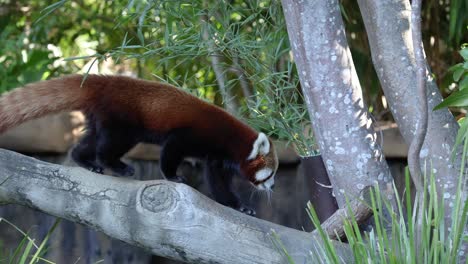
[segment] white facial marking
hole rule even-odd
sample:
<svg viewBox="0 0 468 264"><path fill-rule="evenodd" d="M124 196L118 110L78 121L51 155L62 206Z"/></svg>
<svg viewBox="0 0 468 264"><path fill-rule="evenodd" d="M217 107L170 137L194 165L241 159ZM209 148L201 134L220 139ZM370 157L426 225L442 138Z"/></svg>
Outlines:
<svg viewBox="0 0 468 264"><path fill-rule="evenodd" d="M274 184L274 177L271 177L271 178L264 182L264 184L267 189L271 189L271 188Z"/></svg>
<svg viewBox="0 0 468 264"><path fill-rule="evenodd" d="M259 133L259 134L253 145L252 151L251 152L247 159L247 160L251 160L255 158L258 154L264 155L268 154L268 153L270 149L270 144L267 136L263 133Z"/></svg>
<svg viewBox="0 0 468 264"><path fill-rule="evenodd" d="M271 188L274 184L274 177L272 177L270 178L266 181L256 186L256 188L263 191L267 190L271 190Z"/></svg>
<svg viewBox="0 0 468 264"><path fill-rule="evenodd" d="M266 179L271 175L272 171L272 170L268 168L266 168L259 170L255 175L255 179L258 181L262 181Z"/></svg>

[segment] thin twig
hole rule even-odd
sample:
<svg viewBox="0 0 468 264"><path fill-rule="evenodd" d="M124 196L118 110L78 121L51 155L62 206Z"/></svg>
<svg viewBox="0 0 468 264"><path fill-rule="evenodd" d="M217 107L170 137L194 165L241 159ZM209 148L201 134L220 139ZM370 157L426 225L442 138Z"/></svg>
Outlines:
<svg viewBox="0 0 468 264"><path fill-rule="evenodd" d="M223 98L224 103L228 112L235 115L239 108L235 99L230 90L226 85L227 79L225 72L222 67L222 63L221 59L223 57L216 49L214 41L210 39L209 32L209 18L205 15L201 15L201 21L204 25L202 35L203 39L207 42L209 54L211 61L212 67L214 71L219 88Z"/></svg>
<svg viewBox="0 0 468 264"><path fill-rule="evenodd" d="M252 89L249 81L242 67L238 57L236 56L232 58L233 63L233 67L230 67L229 70L235 74L236 74L239 80L240 85L242 89L245 98L251 99L252 95Z"/></svg>

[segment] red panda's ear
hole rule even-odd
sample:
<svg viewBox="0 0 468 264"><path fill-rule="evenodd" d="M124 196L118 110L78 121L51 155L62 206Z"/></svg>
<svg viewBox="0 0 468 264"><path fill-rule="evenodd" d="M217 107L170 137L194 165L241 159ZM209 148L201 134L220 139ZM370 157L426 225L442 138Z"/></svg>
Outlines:
<svg viewBox="0 0 468 264"><path fill-rule="evenodd" d="M250 154L247 159L247 160L251 160L258 156L259 155L265 155L269 153L270 149L270 143L267 136L263 133L259 133L259 134L253 145L252 150Z"/></svg>

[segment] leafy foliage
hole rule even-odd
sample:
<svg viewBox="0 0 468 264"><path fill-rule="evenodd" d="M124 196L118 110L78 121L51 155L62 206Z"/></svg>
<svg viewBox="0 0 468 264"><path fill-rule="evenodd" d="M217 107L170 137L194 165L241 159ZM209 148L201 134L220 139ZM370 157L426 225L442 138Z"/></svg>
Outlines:
<svg viewBox="0 0 468 264"><path fill-rule="evenodd" d="M448 234L445 233L444 209L444 201L437 199L436 183L432 174L428 189L423 195L430 198L421 208L413 207L410 190L410 180L408 174L406 180L405 205L402 200L397 198L397 210L392 210L390 204L377 188L373 188L371 199L372 204L368 205L372 209L375 226L371 231L363 233L355 219L345 222L344 228L347 240L353 254L356 263L456 263L465 253L462 249L462 241L468 240L467 220L468 208L468 200L463 200L463 194L462 181L460 180L453 204L453 213ZM315 250L315 259L326 260L326 263L344 263L338 258L333 244L329 237L324 233L313 207L309 203L308 208L311 219L317 229L323 241L323 245ZM424 210L421 232L420 250L416 250L416 239L414 230L416 223L417 210ZM384 211L391 212L391 230L386 230L384 226L388 226L385 222ZM468 144L465 144L465 156Z"/></svg>
<svg viewBox="0 0 468 264"><path fill-rule="evenodd" d="M458 56L454 56L454 54L461 44L468 42L467 26L468 24L468 3L464 0L452 0L450 1L424 1L422 12L422 33L425 50L430 68L441 91L445 95L449 93L452 82L452 77L450 73L446 73L448 68L459 60ZM341 0L341 5L346 14L344 17L347 37L351 50L355 66L364 92L363 94L370 111L377 119L391 120L392 119L387 108L383 104L381 98L383 95L378 79L372 64L369 45L363 21L358 7L356 1L346 0Z"/></svg>
<svg viewBox="0 0 468 264"><path fill-rule="evenodd" d="M240 106L240 114L249 124L278 138L292 141L301 155L310 155L315 152L308 114L303 102L297 75L293 63L280 1L274 0L251 0L246 1L131 1L116 14L115 27L121 34L121 40L114 43L114 47L102 50L97 50L92 54L69 57L66 61L74 62L87 61L87 65L102 63L109 60L119 63L127 63L132 60L137 66L138 75L145 78L155 78L186 89L209 101L223 105L225 98L221 95L214 68L219 67L227 78L225 85ZM48 7L48 13L60 5ZM214 56L221 61L215 65ZM53 12L61 12L59 7Z"/></svg>
<svg viewBox="0 0 468 264"><path fill-rule="evenodd" d="M459 53L463 57L464 61L463 63L459 63L450 68L449 71L453 73L453 79L456 85L458 83L458 90L454 92L441 103L434 108L434 110L438 110L447 107L453 107L468 108L468 45L465 44L462 48ZM453 154L455 154L455 151L460 145L463 141L467 141L468 135L468 119L466 117L459 119L460 128L457 135L454 147Z"/></svg>
<svg viewBox="0 0 468 264"><path fill-rule="evenodd" d="M89 55L90 50L105 51L121 41L124 31L120 34L115 34L115 23L113 19L126 1L77 1L63 0L49 6L46 1L20 1L0 0L0 39L2 43L0 47L0 92L31 82L78 71L86 65L82 62L76 61L65 62L61 58L73 56Z"/></svg>
<svg viewBox="0 0 468 264"><path fill-rule="evenodd" d="M453 73L453 81L458 84L458 91L454 92L448 97L440 104L433 109L436 110L446 107L468 107L468 63L468 45L465 45L459 52L462 57L463 57L464 61L463 63L459 63L451 67L448 71Z"/></svg>
<svg viewBox="0 0 468 264"><path fill-rule="evenodd" d="M48 242L52 234L58 226L60 222L60 219L56 219L55 223L51 227L40 244L36 244L36 240L32 238L26 233L12 223L5 219L0 217L0 224L5 223L23 235L23 238L14 251L10 254L6 252L6 256L2 256L3 250L0 246L0 263L17 263L21 264L28 263L54 263L44 258L42 257L47 251L46 245Z"/></svg>
<svg viewBox="0 0 468 264"><path fill-rule="evenodd" d="M278 138L291 141L300 155L308 156L316 152L310 126L309 116L304 104L290 48L280 0L216 1L212 0L178 1L124 0L107 1L81 0L61 0L48 5L44 1L0 0L0 38L3 44L0 49L0 92L29 82L73 72L87 72L92 66L99 68L101 73L130 72L147 79L156 78L187 89L197 95L219 105L227 103L213 68L219 67L226 78L225 89L232 93L236 102L240 107L240 114L249 124ZM463 27L466 23L466 4L462 1L438 2L430 1L424 8L424 36L431 64L443 89L449 84L441 72L445 72L445 65L452 60L452 44L464 40ZM371 62L365 30L356 2L343 0L341 6L354 61L363 86L365 99L376 119L391 119L381 101L382 93ZM220 62L214 64L214 58L218 58Z"/></svg>

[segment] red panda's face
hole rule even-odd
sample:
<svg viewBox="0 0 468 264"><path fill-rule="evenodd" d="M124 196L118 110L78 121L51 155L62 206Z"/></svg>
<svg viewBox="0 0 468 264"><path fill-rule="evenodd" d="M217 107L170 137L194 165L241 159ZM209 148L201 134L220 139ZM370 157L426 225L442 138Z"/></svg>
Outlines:
<svg viewBox="0 0 468 264"><path fill-rule="evenodd" d="M257 139L254 143L250 154L246 161L241 164L241 169L245 175L254 186L255 187L260 190L271 190L274 185L274 178L276 171L278 167L278 159L275 150L271 141L267 138L265 134L260 133Z"/></svg>

